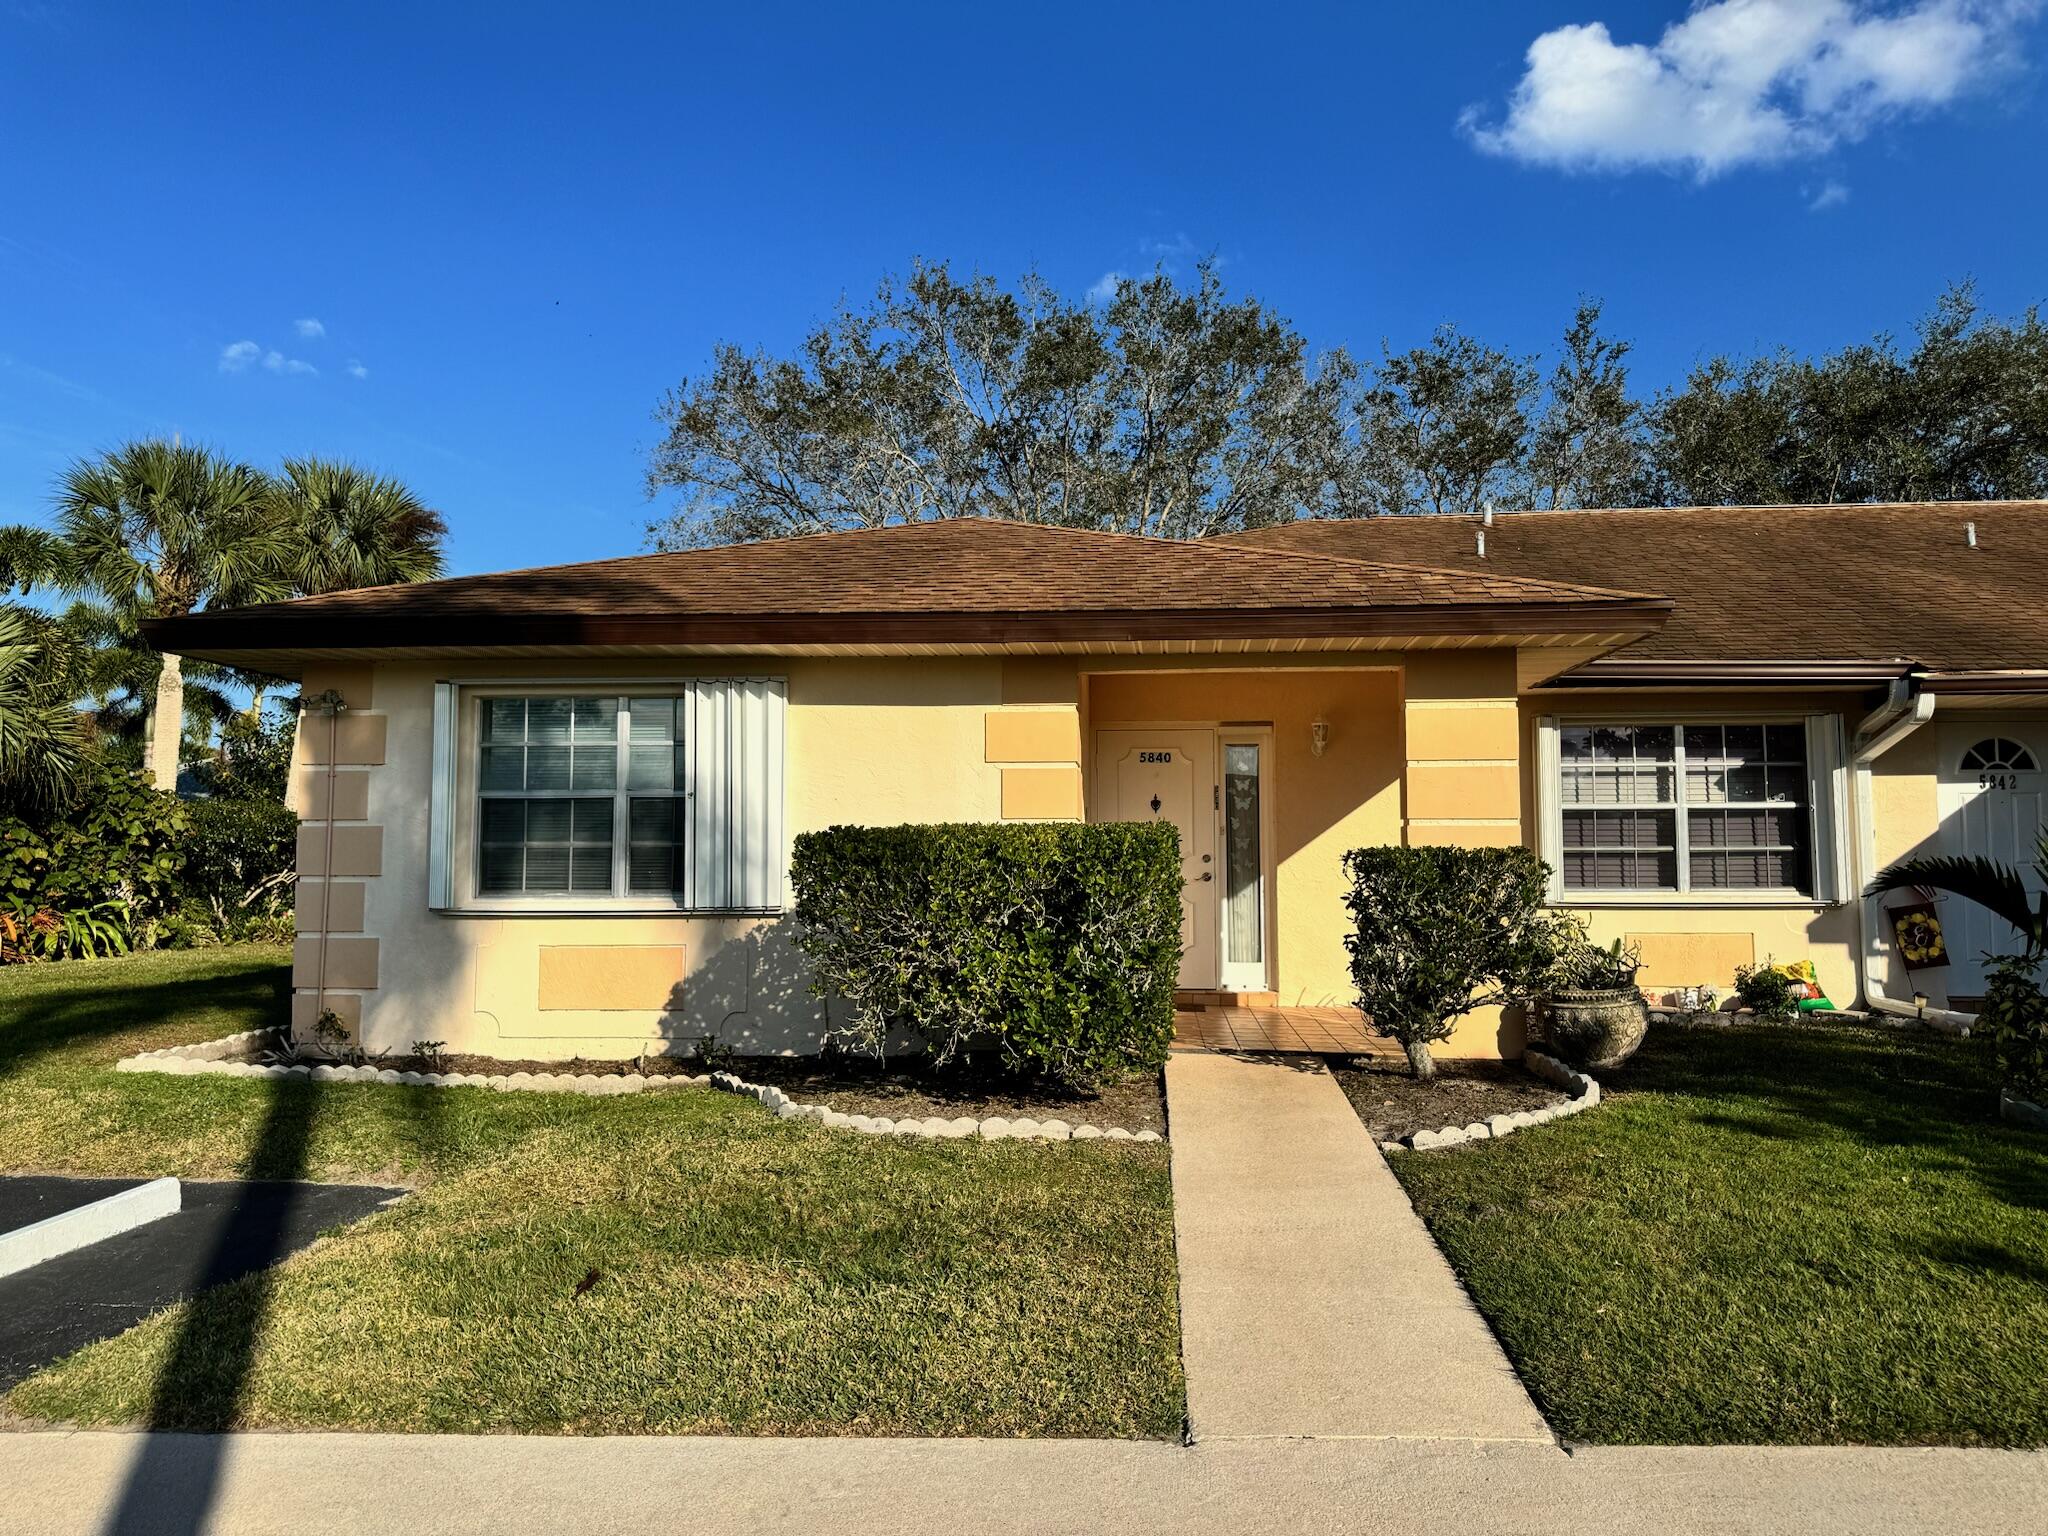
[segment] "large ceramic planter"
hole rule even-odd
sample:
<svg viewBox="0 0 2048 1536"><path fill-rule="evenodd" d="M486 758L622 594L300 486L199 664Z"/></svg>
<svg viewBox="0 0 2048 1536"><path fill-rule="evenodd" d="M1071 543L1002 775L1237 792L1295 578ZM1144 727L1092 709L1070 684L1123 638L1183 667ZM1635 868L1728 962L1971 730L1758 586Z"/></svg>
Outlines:
<svg viewBox="0 0 2048 1536"><path fill-rule="evenodd" d="M1543 1035L1556 1052L1578 1066L1595 1068L1615 1066L1632 1055L1645 1037L1649 1022L1648 1004L1634 987L1602 991L1559 990L1543 1000Z"/></svg>

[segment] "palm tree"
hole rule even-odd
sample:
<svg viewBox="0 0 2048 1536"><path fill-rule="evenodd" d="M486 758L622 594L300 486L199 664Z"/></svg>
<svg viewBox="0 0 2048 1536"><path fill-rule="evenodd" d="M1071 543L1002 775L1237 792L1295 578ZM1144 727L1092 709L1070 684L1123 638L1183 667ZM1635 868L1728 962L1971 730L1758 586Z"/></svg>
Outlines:
<svg viewBox="0 0 2048 1536"><path fill-rule="evenodd" d="M440 543L446 532L445 521L400 482L345 462L308 458L285 459L283 476L272 482L269 503L284 524L283 572L296 594L307 595L439 578L444 566Z"/></svg>
<svg viewBox="0 0 2048 1536"><path fill-rule="evenodd" d="M437 579L445 568L440 543L446 532L445 520L396 479L380 476L348 462L311 458L287 458L281 476L271 480L265 503L280 527L280 573L290 584L293 595L307 596L360 588ZM250 717L260 718L271 677L238 671L235 675L251 689Z"/></svg>
<svg viewBox="0 0 2048 1536"><path fill-rule="evenodd" d="M154 439L131 443L94 461L78 461L61 477L56 497L57 524L52 539L32 552L36 566L26 574L74 594L99 596L116 614L150 617L180 616L209 605L261 601L290 595L291 583L281 572L284 537L269 503L270 483L259 471L195 446ZM175 787L183 729L184 682L180 658L167 652L160 657L145 748L149 770L159 789Z"/></svg>
<svg viewBox="0 0 2048 1536"><path fill-rule="evenodd" d="M1982 856L1909 857L1886 868L1871 881L1866 893L1872 897L1912 886L1944 891L1975 903L2015 927L2025 944L2024 957L2031 964L2048 955L2048 890L2031 898L2022 871ZM2036 877L2048 886L2048 829L2043 829L2037 840Z"/></svg>
<svg viewBox="0 0 2048 1536"><path fill-rule="evenodd" d="M79 655L49 618L15 604L0 604L0 810L41 809L65 797L89 748L85 721L70 701Z"/></svg>

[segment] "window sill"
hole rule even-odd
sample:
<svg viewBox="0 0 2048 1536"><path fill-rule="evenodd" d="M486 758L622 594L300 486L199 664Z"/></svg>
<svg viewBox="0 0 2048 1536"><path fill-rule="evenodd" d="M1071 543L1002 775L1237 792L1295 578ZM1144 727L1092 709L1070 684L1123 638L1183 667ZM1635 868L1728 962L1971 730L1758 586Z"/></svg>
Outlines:
<svg viewBox="0 0 2048 1536"><path fill-rule="evenodd" d="M1547 904L1556 907L1583 908L1636 908L1722 910L1732 909L1829 910L1846 904L1792 893L1768 892L1720 894L1652 891L1637 893L1615 891L1577 892L1567 890L1552 896Z"/></svg>

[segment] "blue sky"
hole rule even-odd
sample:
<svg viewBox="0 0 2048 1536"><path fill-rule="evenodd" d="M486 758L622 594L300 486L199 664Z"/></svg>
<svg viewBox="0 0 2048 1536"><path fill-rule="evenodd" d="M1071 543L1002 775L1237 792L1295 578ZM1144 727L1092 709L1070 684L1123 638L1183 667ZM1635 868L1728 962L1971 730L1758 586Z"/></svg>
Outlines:
<svg viewBox="0 0 2048 1536"><path fill-rule="evenodd" d="M1824 348L1910 325L1948 281L1972 275L1992 309L2016 311L2048 290L2042 18L2029 0L1718 0L1699 9L1608 0L1436 6L844 6L86 5L0 0L0 521L38 520L64 463L131 436L175 430L261 464L295 451L350 457L404 478L448 515L458 572L633 553L653 512L641 484L655 401L727 339L784 350L840 299L923 256L1012 277L1029 266L1078 295L1107 274L1217 254L1233 291L1257 293L1322 346L1414 345L1443 319L1518 351L1548 346L1583 292L1602 296L1650 385L1717 349Z"/></svg>

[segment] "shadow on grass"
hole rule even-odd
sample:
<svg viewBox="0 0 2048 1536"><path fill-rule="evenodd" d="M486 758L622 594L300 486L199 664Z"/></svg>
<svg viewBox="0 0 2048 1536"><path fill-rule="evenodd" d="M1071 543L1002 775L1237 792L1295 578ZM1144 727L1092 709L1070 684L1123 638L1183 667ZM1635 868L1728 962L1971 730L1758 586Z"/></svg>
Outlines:
<svg viewBox="0 0 2048 1536"><path fill-rule="evenodd" d="M1652 1030L1641 1051L1621 1068L1600 1074L1604 1090L1618 1100L1639 1092L1697 1101L1689 1117L1700 1126L1787 1143L1814 1143L1842 1135L1872 1147L1918 1152L1930 1167L1974 1180L1985 1192L2018 1209L2048 1210L2048 1178L2042 1177L2044 1144L2006 1126L1998 1117L1995 1069L1986 1042L1906 1029L1804 1022L1780 1026L1745 1024L1661 1024Z"/></svg>
<svg viewBox="0 0 2048 1536"><path fill-rule="evenodd" d="M287 1229L288 1203L245 1194L184 1309L152 1390L142 1438L106 1536L185 1536L206 1530L217 1496L228 1443L223 1435L237 1427L271 1305L278 1264L292 1248ZM243 1177L254 1180L303 1180L325 1085L288 1079L273 1083L261 1126L250 1146ZM419 1088L405 1091L419 1120L419 1143L431 1153L447 1142L442 1090ZM252 1253L262 1267L248 1272Z"/></svg>
<svg viewBox="0 0 2048 1536"><path fill-rule="evenodd" d="M65 961L32 968L37 987L22 986L4 1001L4 1028L0 1028L0 1079L26 1069L41 1056L101 1039L139 1031L138 1021L147 1021L152 1032L209 1014L223 1016L223 1034L287 1019L291 986L288 962L241 969L226 962L221 971L200 976L145 978L129 963L117 961Z"/></svg>

